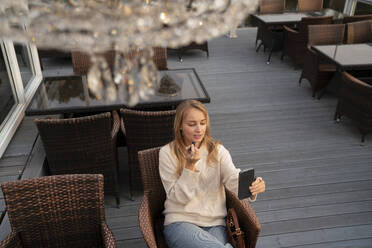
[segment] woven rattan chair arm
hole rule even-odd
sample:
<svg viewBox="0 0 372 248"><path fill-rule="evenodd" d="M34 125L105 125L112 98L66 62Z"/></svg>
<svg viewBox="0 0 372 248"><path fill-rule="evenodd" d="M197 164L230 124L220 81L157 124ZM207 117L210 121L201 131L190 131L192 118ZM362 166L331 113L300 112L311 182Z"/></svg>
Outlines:
<svg viewBox="0 0 372 248"><path fill-rule="evenodd" d="M112 139L116 138L118 132L120 128L120 121L121 121L119 116L117 112L116 111L112 111L113 127L112 125L111 137Z"/></svg>
<svg viewBox="0 0 372 248"><path fill-rule="evenodd" d="M293 29L289 27L284 25L283 28L284 28L284 32L288 34L285 35L295 34L297 35L300 33L298 31Z"/></svg>
<svg viewBox="0 0 372 248"><path fill-rule="evenodd" d="M248 248L255 248L261 228L261 226L253 208L247 200L239 200L236 195L227 189L226 190L226 200L227 208L234 208L237 214L239 222L240 228L245 232L246 246Z"/></svg>
<svg viewBox="0 0 372 248"><path fill-rule="evenodd" d="M343 77L346 78L349 83L354 85L356 89L357 88L360 89L360 90L365 92L369 90L370 92L372 88L372 86L369 84L368 84L361 80L357 78L346 72L343 72Z"/></svg>
<svg viewBox="0 0 372 248"><path fill-rule="evenodd" d="M143 197L141 203L139 210L138 216L140 229L147 245L147 247L156 248L157 246L156 240L156 236L154 230L154 226L153 216L151 215L150 202L148 192L146 192Z"/></svg>
<svg viewBox="0 0 372 248"><path fill-rule="evenodd" d="M0 244L0 248L20 248L22 247L22 243L17 233L13 232L10 233L10 234L6 236L6 237Z"/></svg>
<svg viewBox="0 0 372 248"><path fill-rule="evenodd" d="M126 135L126 131L123 116L122 118L124 111L124 109L120 109L120 116L121 114L120 123L120 128L122 132L124 135L124 136Z"/></svg>
<svg viewBox="0 0 372 248"><path fill-rule="evenodd" d="M319 62L319 58L317 52L314 51L311 47L311 45L307 45L307 49L305 57L306 64L307 62L309 66L310 65L315 68L317 68L318 62Z"/></svg>
<svg viewBox="0 0 372 248"><path fill-rule="evenodd" d="M114 236L112 232L104 221L103 223L102 221L101 226L102 237L103 243L105 248L115 248L116 246L116 242Z"/></svg>

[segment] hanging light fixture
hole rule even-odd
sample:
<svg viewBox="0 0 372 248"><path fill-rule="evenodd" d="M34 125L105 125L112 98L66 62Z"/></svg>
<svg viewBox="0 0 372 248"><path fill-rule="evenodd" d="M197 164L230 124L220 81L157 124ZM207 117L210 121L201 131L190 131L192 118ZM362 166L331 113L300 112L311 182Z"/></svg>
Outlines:
<svg viewBox="0 0 372 248"><path fill-rule="evenodd" d="M64 50L78 50L91 55L93 64L88 75L88 84L96 95L106 94L109 101L120 97L130 105L134 105L142 98L146 99L146 95L153 94L158 81L157 70L151 59L152 55L152 47L166 47L175 48L186 45L194 41L200 44L211 38L224 34L241 23L249 13L253 12L256 8L258 0L92 0L0 0L0 37L23 43L28 42L34 43L37 47ZM105 60L97 55L108 50L116 50L115 64L112 72ZM125 54L133 49L142 50L135 59L127 60Z"/></svg>

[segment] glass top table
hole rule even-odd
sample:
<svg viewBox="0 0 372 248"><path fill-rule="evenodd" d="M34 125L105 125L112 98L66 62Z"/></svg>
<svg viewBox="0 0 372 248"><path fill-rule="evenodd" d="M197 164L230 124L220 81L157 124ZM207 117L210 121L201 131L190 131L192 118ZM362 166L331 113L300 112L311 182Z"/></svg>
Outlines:
<svg viewBox="0 0 372 248"><path fill-rule="evenodd" d="M44 78L26 111L26 115L44 115L63 114L86 113L102 112L116 110L127 106L119 99L109 102L104 99L99 100L91 91L88 86L85 76L72 75L74 76L50 77ZM176 108L179 103L187 99L194 99L206 103L210 103L210 98L195 69L191 68L189 69L180 69L160 71L160 78L166 74L172 78L181 89L177 94L171 95L167 95L156 93L148 98L146 101L142 100L135 106L131 109L150 110L159 110L172 109Z"/></svg>
<svg viewBox="0 0 372 248"><path fill-rule="evenodd" d="M342 13L332 9L324 9L320 11L310 12L286 12L275 14L270 14L252 15L256 18L267 25L279 25L292 24L299 23L303 17L327 16L333 16L335 20L336 19L342 19L344 15Z"/></svg>
<svg viewBox="0 0 372 248"><path fill-rule="evenodd" d="M313 49L328 60L335 64L342 70L351 70L349 69L358 70L367 70L372 69L372 43L365 43L363 44L353 44L331 45L319 45L313 46Z"/></svg>

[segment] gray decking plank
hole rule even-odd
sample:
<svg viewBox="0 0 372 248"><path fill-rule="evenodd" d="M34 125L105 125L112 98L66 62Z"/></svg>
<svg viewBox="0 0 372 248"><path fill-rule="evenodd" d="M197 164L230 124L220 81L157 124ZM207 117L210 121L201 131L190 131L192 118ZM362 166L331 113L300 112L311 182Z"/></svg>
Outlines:
<svg viewBox="0 0 372 248"><path fill-rule="evenodd" d="M256 248L294 247L301 248L313 247L318 248L372 247L372 213L368 208L372 200L372 134L368 135L364 144L360 144L360 135L353 122L344 117L338 125L332 120L337 101L336 97L326 94L320 101L312 99L309 83L305 80L299 88L298 81L301 70L294 70L291 62L288 58L281 62L278 53L274 54L271 65L266 65L267 53L253 51L256 28L238 29L239 38L235 39L220 37L209 42L210 56L208 60L204 52L192 51L183 56L184 62L180 63L175 53L170 53L168 59L168 67L172 69L194 67L211 97L211 103L206 105L211 118L211 130L214 137L221 140L230 153L236 166L240 168L254 167L258 175L263 176L267 184L267 192L259 196L258 200L252 204L262 223L262 234ZM125 150L119 149L120 169L121 207L117 210L113 196L105 196L106 219L118 242L118 247L146 247L138 226L137 215L141 197L137 196L133 202L128 199L128 171L124 169L127 157ZM26 156L32 142L32 135L35 129L31 118L25 118L23 127L29 128L24 138L16 134L8 151L0 162L0 169L8 157Z"/></svg>
<svg viewBox="0 0 372 248"><path fill-rule="evenodd" d="M346 240L330 242L325 242L317 244L304 245L298 246L292 246L289 248L370 248L372 243L372 239L358 239L354 240Z"/></svg>
<svg viewBox="0 0 372 248"><path fill-rule="evenodd" d="M309 245L310 248L312 244L318 244L317 247L320 248L328 248L327 243L330 242L346 242L349 240L353 240L354 242L357 240L370 240L372 225L359 225L357 226L350 226L334 228L318 230L314 230L303 232L298 231L290 233L284 234L261 237L258 241L257 248L280 247L289 247L305 245ZM359 246L351 246L355 248Z"/></svg>
<svg viewBox="0 0 372 248"><path fill-rule="evenodd" d="M291 220L287 220L278 222L274 222L266 223L262 224L262 230L261 237L269 235L286 234L286 233L301 232L313 230L321 230L325 229L330 228L353 226L372 225L372 210L368 212L353 213L345 214L324 216Z"/></svg>
<svg viewBox="0 0 372 248"><path fill-rule="evenodd" d="M117 241L116 245L117 245L118 248L145 248L147 247L145 241L141 238L137 238L139 239L129 239Z"/></svg>
<svg viewBox="0 0 372 248"><path fill-rule="evenodd" d="M300 219L304 218L321 217L325 216L332 215L353 214L361 212L366 212L371 211L372 200L368 201L361 201L349 202L341 204L332 204L313 206L298 208L294 208L281 210L277 210L262 212L257 213L261 224L273 222L277 222L289 220Z"/></svg>
<svg viewBox="0 0 372 248"><path fill-rule="evenodd" d="M337 193L325 194L306 196L301 197L285 198L273 200L258 200L252 204L257 213L264 211L269 211L285 209L298 208L302 208L320 205L334 204L338 203L341 204L349 202L365 200L372 200L372 190L361 190L348 194L343 192Z"/></svg>

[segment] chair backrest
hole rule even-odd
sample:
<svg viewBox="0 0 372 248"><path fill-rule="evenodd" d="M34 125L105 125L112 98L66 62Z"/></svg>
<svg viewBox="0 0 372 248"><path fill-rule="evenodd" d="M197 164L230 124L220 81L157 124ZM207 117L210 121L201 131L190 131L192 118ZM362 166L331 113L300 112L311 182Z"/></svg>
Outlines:
<svg viewBox="0 0 372 248"><path fill-rule="evenodd" d="M353 22L357 22L367 20L371 20L372 18L372 14L367 14L369 15L365 15L349 16L344 16L343 19L343 23L345 24Z"/></svg>
<svg viewBox="0 0 372 248"><path fill-rule="evenodd" d="M332 24L333 22L333 17L331 16L328 16L324 17L304 17L302 18L300 23L299 24L299 31L301 35L305 38L305 41L307 41L308 31L308 26L311 25L315 25Z"/></svg>
<svg viewBox="0 0 372 248"><path fill-rule="evenodd" d="M90 55L86 53L78 51L71 51L72 65L74 74L81 75L86 75L89 71L90 68L92 64ZM114 66L115 58L115 51L111 50L104 53L98 54L102 56L103 56L111 70L113 70Z"/></svg>
<svg viewBox="0 0 372 248"><path fill-rule="evenodd" d="M121 109L120 112L124 123L126 140L128 151L128 162L131 169L132 176L131 174L132 185L138 184L141 180L138 162L138 151L150 148L161 146L166 144L173 140L173 127L176 110L160 111L141 111L126 109Z"/></svg>
<svg viewBox="0 0 372 248"><path fill-rule="evenodd" d="M72 51L71 54L72 58L73 70L75 74L80 75L86 75L92 65L90 56L86 53L81 52L77 51ZM166 48L158 47L153 47L153 55L152 59L159 71L160 70L167 70L167 53ZM113 50L100 54L104 57L110 68L113 71L115 60L116 52ZM133 59L137 55L142 53L134 49L133 49L125 54L128 59Z"/></svg>
<svg viewBox="0 0 372 248"><path fill-rule="evenodd" d="M260 0L259 3L259 13L261 14L265 14L280 13L284 12L285 6L285 0Z"/></svg>
<svg viewBox="0 0 372 248"><path fill-rule="evenodd" d="M139 164L144 190L145 192L150 191L164 198L164 201L166 196L159 172L159 152L161 147L155 147L157 148L152 148L144 150L138 152Z"/></svg>
<svg viewBox="0 0 372 248"><path fill-rule="evenodd" d="M319 45L338 44L342 44L344 39L345 25L343 24L331 24L327 25L312 25L308 26L308 45Z"/></svg>
<svg viewBox="0 0 372 248"><path fill-rule="evenodd" d="M298 0L298 11L301 12L316 11L320 11L323 7L323 0Z"/></svg>
<svg viewBox="0 0 372 248"><path fill-rule="evenodd" d="M153 55L152 59L158 70L166 70L168 69L167 64L167 52L166 48L160 47L153 47ZM133 49L127 53L126 56L128 59L132 59L136 56L140 55L143 53L140 49L140 51Z"/></svg>
<svg viewBox="0 0 372 248"><path fill-rule="evenodd" d="M163 227L164 219L163 213L164 209L164 203L166 199L166 194L160 177L159 170L159 151L161 147L151 148L152 149L143 150L138 152L139 165L144 189L144 193L148 198L150 206L151 212L151 217L152 221L151 225L154 230L152 230L156 237L157 247L167 247L165 239L163 233L164 225ZM141 231L144 231L141 226ZM146 243L147 241L145 237Z"/></svg>
<svg viewBox="0 0 372 248"><path fill-rule="evenodd" d="M13 232L18 232L22 241L23 247L100 247L102 242L100 224L105 221L103 183L103 176L91 174L80 174L78 175L70 175L52 176L2 183L1 187L3 191L10 223Z"/></svg>
<svg viewBox="0 0 372 248"><path fill-rule="evenodd" d="M356 22L348 23L347 26L347 37L346 41L348 44L372 42L372 20L367 20L365 21Z"/></svg>
<svg viewBox="0 0 372 248"><path fill-rule="evenodd" d="M112 125L111 112L84 117L63 119L37 119L35 120L45 151L50 172L52 175L63 174L91 173L104 174L105 178L105 188L106 192L117 192L118 183L116 185L117 177L115 173L117 167L116 154L116 149L111 134Z"/></svg>

